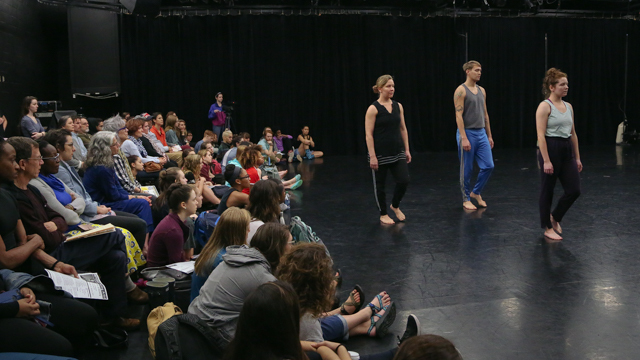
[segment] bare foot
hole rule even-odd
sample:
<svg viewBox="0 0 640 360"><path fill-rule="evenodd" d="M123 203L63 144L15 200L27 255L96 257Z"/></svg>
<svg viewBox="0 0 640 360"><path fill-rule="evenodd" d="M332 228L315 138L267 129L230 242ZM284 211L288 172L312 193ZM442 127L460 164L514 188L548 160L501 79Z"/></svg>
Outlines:
<svg viewBox="0 0 640 360"><path fill-rule="evenodd" d="M562 229L559 222L556 221L553 217L553 215L550 216L550 217L553 230L558 234L561 235L562 233Z"/></svg>
<svg viewBox="0 0 640 360"><path fill-rule="evenodd" d="M403 213L399 208L395 208L392 206L390 206L391 209L395 214L398 220L402 222L405 221L406 217Z"/></svg>
<svg viewBox="0 0 640 360"><path fill-rule="evenodd" d="M561 241L563 238L554 231L553 228L549 228L545 230L544 235L545 238L551 241Z"/></svg>
<svg viewBox="0 0 640 360"><path fill-rule="evenodd" d="M466 210L477 210L477 207L470 201L464 201L463 204L463 208Z"/></svg>
<svg viewBox="0 0 640 360"><path fill-rule="evenodd" d="M385 216L381 216L380 219L381 224L386 225L392 225L396 223L387 215L383 215Z"/></svg>
<svg viewBox="0 0 640 360"><path fill-rule="evenodd" d="M285 171L279 171L279 174L282 179L286 174L287 174L288 170L283 170Z"/></svg>
<svg viewBox="0 0 640 360"><path fill-rule="evenodd" d="M359 304L361 300L360 299L360 295L357 290L354 289L351 293L349 298L348 299L345 303L344 302L341 309L345 312L350 315L355 313L355 311L359 308L354 304ZM353 298L353 301L350 299Z"/></svg>
<svg viewBox="0 0 640 360"><path fill-rule="evenodd" d="M482 199L481 195L476 195L478 194L471 193L470 196L475 199L480 207L486 208L487 206L486 202Z"/></svg>
<svg viewBox="0 0 640 360"><path fill-rule="evenodd" d="M377 297L373 300L370 302L379 308L386 306L387 306L391 304L391 300L389 295L385 292L381 292L383 293L378 294L382 296L382 304L380 304L380 302ZM378 321L382 315L384 315L386 311L385 310L381 310L376 314L381 315L379 316L373 317L373 314L372 314L373 319L374 317L374 322ZM374 326L369 333L368 335L372 337L376 337L376 329Z"/></svg>

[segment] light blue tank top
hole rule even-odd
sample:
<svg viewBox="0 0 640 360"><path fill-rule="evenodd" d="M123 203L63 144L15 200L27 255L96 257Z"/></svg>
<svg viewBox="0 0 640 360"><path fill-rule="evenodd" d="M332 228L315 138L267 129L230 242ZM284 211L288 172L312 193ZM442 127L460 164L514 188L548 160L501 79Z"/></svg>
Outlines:
<svg viewBox="0 0 640 360"><path fill-rule="evenodd" d="M545 134L546 137L554 137L567 138L571 137L571 133L573 124L573 118L571 108L563 101L567 110L564 113L560 112L551 101L547 99L544 101L550 104L551 110L548 119L547 126Z"/></svg>

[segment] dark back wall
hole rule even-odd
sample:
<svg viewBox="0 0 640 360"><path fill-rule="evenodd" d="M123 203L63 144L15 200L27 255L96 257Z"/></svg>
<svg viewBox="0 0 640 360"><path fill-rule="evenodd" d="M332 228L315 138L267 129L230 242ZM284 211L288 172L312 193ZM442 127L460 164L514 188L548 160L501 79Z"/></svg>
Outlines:
<svg viewBox="0 0 640 360"><path fill-rule="evenodd" d="M236 131L249 131L255 141L263 127L268 125L295 136L302 125L309 124L318 148L333 154L365 153L364 115L367 108L376 98L370 89L379 75L392 74L396 79L396 100L404 105L413 151L455 150L455 123L452 99L454 90L465 79L461 67L465 59L465 31L469 34L469 57L483 63L483 77L480 84L485 87L496 147L517 148L536 146L535 111L541 99L541 82L545 69L544 35L549 34L549 64L569 73L570 93L567 99L575 106L577 131L583 146L614 143L616 126L624 118L618 108L623 97L625 34L630 33L630 64L637 64L640 58L635 45L640 38L638 23L621 20L519 18L407 18L347 15L339 16L245 16L220 17L169 17L153 19L125 16L121 26L123 109L133 113L172 110L187 121L189 128L199 134L209 127L207 112L216 92L223 91L226 100L236 101ZM629 116L638 116L636 93L631 89ZM637 83L638 75L631 66L630 84Z"/></svg>

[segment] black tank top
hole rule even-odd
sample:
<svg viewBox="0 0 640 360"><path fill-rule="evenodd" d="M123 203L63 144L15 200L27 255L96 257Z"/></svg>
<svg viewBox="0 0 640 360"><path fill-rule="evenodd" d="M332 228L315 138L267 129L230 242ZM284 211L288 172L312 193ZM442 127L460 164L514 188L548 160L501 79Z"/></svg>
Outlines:
<svg viewBox="0 0 640 360"><path fill-rule="evenodd" d="M231 187L227 191L223 196L220 201L219 206L218 204L217 211L218 215L222 215L223 212L228 208L227 206L227 202L230 195L234 192L238 192L240 191L236 189ZM244 208L244 206L243 206L239 208Z"/></svg>
<svg viewBox="0 0 640 360"><path fill-rule="evenodd" d="M392 110L390 113L386 107L382 105L377 100L371 105L375 106L378 112L376 119L373 136L374 138L374 146L377 158L380 165L385 164L392 163L405 158L404 145L401 137L400 128L401 121L399 104L392 100Z"/></svg>

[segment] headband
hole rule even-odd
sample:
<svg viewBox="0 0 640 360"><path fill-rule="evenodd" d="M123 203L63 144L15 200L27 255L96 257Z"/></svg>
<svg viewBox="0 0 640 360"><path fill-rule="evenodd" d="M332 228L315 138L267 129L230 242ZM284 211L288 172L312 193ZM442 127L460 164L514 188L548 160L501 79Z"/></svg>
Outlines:
<svg viewBox="0 0 640 360"><path fill-rule="evenodd" d="M242 168L235 165L233 173L229 180L229 183L232 184L240 175Z"/></svg>

